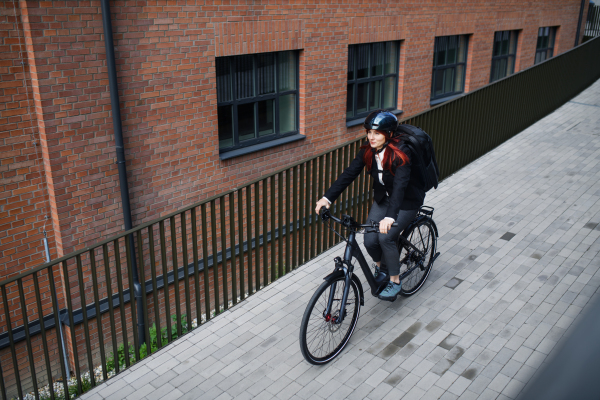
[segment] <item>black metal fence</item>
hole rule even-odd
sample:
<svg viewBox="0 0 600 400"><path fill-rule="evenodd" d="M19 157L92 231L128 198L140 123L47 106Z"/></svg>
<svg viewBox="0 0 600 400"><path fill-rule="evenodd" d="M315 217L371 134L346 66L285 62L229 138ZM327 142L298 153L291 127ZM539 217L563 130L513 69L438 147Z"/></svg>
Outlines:
<svg viewBox="0 0 600 400"><path fill-rule="evenodd" d="M595 37L600 36L600 5L594 5L591 1L588 8L588 13L585 26L583 42Z"/></svg>
<svg viewBox="0 0 600 400"><path fill-rule="evenodd" d="M317 222L313 209L315 202L357 153L362 138L290 166L275 173L145 224L0 283L0 375L2 398L21 397L32 390L37 396L42 386L52 381L46 397L59 398L66 392L81 393L157 350L338 243L339 239ZM596 39L547 61L405 120L426 130L434 140L442 177L450 175L556 109L600 77L600 40ZM364 173L340 197L333 212L350 214L365 220L371 200L369 177ZM139 277L132 274L132 260L137 257ZM143 315L138 319L136 302L142 302ZM133 293L136 281L142 282L141 293ZM66 378L70 372L74 374L71 385ZM57 320L64 330L57 330ZM135 239L133 249L129 237Z"/></svg>

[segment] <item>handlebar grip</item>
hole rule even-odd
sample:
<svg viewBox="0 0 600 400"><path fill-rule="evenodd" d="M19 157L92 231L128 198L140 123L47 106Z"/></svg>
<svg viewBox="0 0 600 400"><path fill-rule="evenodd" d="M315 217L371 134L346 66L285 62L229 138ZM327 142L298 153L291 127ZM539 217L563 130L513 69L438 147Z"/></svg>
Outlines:
<svg viewBox="0 0 600 400"><path fill-rule="evenodd" d="M322 206L320 210L319 215L322 221L324 222L328 220L328 219L332 217L327 207L323 206Z"/></svg>
<svg viewBox="0 0 600 400"><path fill-rule="evenodd" d="M375 221L371 221L371 224L365 224L359 225L364 228L376 227L380 226L378 225L380 224ZM397 227L398 225L395 221L392 225L392 227Z"/></svg>

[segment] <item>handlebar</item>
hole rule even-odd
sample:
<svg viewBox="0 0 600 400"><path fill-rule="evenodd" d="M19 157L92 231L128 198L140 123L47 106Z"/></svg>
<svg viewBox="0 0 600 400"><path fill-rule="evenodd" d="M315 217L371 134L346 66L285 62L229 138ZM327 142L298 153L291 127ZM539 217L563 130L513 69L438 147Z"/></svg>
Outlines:
<svg viewBox="0 0 600 400"><path fill-rule="evenodd" d="M379 223L375 221L370 221L370 223L364 224L360 224L356 222L353 218L347 215L342 215L342 220L336 217L330 213L329 209L323 206L320 211L320 215L323 222L327 221L328 219L332 219L333 221L338 223L348 228L353 228L357 229L360 228L364 228L366 233L375 232L379 232ZM398 226L396 222L392 223L392 227L396 227Z"/></svg>

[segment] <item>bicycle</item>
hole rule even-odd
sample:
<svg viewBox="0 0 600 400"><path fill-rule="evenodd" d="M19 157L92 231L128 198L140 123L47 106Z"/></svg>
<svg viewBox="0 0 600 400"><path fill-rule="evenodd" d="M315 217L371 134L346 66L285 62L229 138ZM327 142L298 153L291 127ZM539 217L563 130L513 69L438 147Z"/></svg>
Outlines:
<svg viewBox="0 0 600 400"><path fill-rule="evenodd" d="M323 282L316 291L307 305L300 327L300 345L303 356L311 364L322 365L331 361L344 349L354 331L359 317L360 307L364 305L364 294L361 282L354 272L352 258L356 258L370 287L372 296L377 296L387 285L389 278L377 283L356 240L356 235L360 233L378 232L379 223L372 221L366 224L358 224L350 215L344 215L339 219L332 215L327 208L323 207L320 214L323 224L330 220L342 225L349 233L347 239L329 224L329 228L347 243L343 258L334 257L335 268L333 272L325 277ZM396 241L400 255L402 288L400 295L406 297L412 296L422 287L430 272L433 264L440 253L436 251L438 231L432 217L434 208L426 206L422 206L413 221L405 228Z"/></svg>

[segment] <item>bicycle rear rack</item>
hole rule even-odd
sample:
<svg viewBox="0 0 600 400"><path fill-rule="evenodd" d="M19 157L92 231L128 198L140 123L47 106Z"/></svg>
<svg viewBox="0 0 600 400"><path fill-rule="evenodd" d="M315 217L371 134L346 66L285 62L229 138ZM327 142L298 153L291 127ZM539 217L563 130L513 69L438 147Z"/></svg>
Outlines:
<svg viewBox="0 0 600 400"><path fill-rule="evenodd" d="M417 216L424 215L426 215L432 217L434 210L434 208L429 206L421 206L418 212Z"/></svg>

